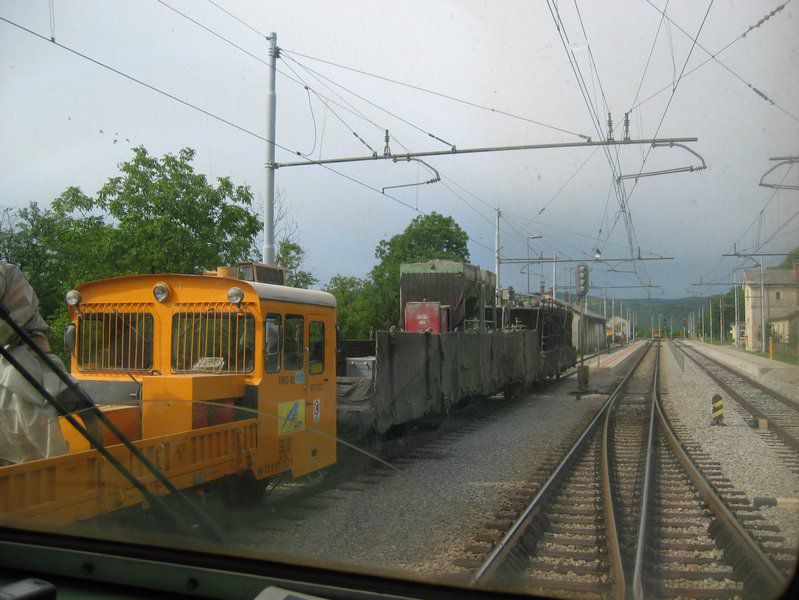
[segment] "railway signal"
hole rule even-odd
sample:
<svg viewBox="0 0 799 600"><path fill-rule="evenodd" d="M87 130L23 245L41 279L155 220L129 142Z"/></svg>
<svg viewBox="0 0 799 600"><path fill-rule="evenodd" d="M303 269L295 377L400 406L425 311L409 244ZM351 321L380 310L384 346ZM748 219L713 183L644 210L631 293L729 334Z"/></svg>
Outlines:
<svg viewBox="0 0 799 600"><path fill-rule="evenodd" d="M588 264L582 262L577 265L577 282L576 284L578 296L583 297L587 295L589 288L589 275Z"/></svg>

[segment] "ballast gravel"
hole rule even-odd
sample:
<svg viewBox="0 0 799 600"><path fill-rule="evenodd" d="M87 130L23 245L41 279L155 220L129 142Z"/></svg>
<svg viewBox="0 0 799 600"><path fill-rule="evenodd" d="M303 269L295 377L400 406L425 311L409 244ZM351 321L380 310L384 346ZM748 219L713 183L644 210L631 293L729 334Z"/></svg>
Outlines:
<svg viewBox="0 0 799 600"><path fill-rule="evenodd" d="M774 448L765 443L770 434L760 432L749 425L750 416L730 398L724 404L724 426L712 426L711 421L711 398L716 392L726 398L726 393L691 361L684 357L682 370L670 350L664 346L661 352L661 393L669 417L678 419L711 459L718 462L724 475L751 500L755 497L799 498L799 477L788 469L778 456ZM760 508L768 523L778 526L787 546L799 549L799 511L795 508Z"/></svg>
<svg viewBox="0 0 799 600"><path fill-rule="evenodd" d="M538 394L512 402L496 399L487 400L498 405L492 416L440 437L436 441L439 459L417 458L411 461L396 461L399 471L359 490L337 487L315 498L328 500L326 507L307 510L298 505L294 521L283 518L269 524L270 531L237 532L240 539L256 551L281 561L438 581L454 578L454 560L474 537L486 533L485 521L494 517L507 497L522 488L566 433L577 427L587 414L594 414L606 399L605 395L593 394L575 398L576 381L572 376ZM272 516L265 510L261 518L267 523Z"/></svg>

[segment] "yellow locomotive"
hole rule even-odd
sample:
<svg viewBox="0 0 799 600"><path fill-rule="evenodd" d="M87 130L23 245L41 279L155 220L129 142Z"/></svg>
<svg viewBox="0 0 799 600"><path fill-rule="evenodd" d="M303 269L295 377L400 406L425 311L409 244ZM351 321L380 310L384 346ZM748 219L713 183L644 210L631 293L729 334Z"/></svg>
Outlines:
<svg viewBox="0 0 799 600"><path fill-rule="evenodd" d="M97 402L100 409L178 489L183 489L226 478L256 485L285 471L296 477L328 466L336 462L336 303L331 293L282 286L282 273L254 264L197 275L133 275L86 283L66 294L72 319L65 333L65 343L71 354L71 372ZM66 420L61 419L61 429L69 445L69 454L0 468L0 524L63 525L141 503L144 496L105 461ZM163 495L167 490L106 428L103 439L107 449L154 493Z"/></svg>

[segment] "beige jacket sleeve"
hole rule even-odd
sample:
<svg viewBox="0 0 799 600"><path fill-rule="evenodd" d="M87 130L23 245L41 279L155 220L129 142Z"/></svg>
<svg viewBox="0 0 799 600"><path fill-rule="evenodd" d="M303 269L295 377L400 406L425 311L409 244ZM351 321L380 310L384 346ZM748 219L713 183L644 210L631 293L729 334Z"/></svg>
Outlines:
<svg viewBox="0 0 799 600"><path fill-rule="evenodd" d="M34 291L19 268L14 265L0 263L0 299L10 311L12 318L30 334L45 336L53 332L38 312L38 299ZM12 327L0 318L0 345L8 344L15 336Z"/></svg>

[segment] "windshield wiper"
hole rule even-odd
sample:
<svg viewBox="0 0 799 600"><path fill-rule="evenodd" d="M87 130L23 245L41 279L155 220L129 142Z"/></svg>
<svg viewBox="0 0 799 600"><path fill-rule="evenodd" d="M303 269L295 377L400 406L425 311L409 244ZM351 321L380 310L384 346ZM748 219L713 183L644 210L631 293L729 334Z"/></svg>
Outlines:
<svg viewBox="0 0 799 600"><path fill-rule="evenodd" d="M4 303L0 302L0 316L14 331L29 349L35 353L67 387L67 390L76 395L86 409L112 432L128 449L158 480L167 490L184 503L198 521L192 524L184 515L174 510L159 496L153 492L104 447L103 442L90 432L67 410L63 403L51 394L4 346L0 345L0 355L8 361L58 413L62 416L154 506L159 507L180 529L189 534L195 534L200 526L208 536L217 541L224 539L225 535L221 527L179 490L117 427L96 405L91 397L66 373L54 367L44 351L34 341L28 333L11 317L11 313Z"/></svg>

